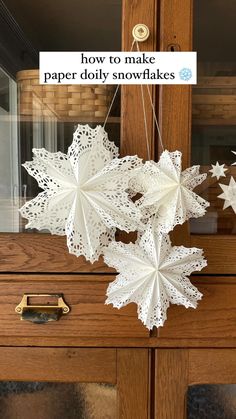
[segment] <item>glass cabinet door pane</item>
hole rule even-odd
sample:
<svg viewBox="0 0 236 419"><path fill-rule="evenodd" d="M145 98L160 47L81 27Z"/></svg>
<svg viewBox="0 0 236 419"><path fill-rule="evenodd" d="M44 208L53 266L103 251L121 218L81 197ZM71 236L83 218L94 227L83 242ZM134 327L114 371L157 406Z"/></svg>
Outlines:
<svg viewBox="0 0 236 419"><path fill-rule="evenodd" d="M229 185L231 175L236 179L236 166L231 166L236 160L236 156L231 152L236 150L236 53L235 46L236 28L235 24L236 4L235 0L216 0L212 1L194 0L194 13L193 23L194 35L193 48L198 54L198 84L193 87L192 104L192 164L200 164L203 172L207 172L217 162L227 168L226 174L218 180L209 173L207 180L195 191L210 202L210 207L204 217L197 219L191 220L191 232L199 234L236 234L236 218L233 208L229 206L223 210L224 200L217 197L224 192L218 183ZM232 188L231 192L232 198L236 204L236 188Z"/></svg>
<svg viewBox="0 0 236 419"><path fill-rule="evenodd" d="M225 385L219 384L215 384L213 385L193 385L188 388L187 399L187 419L236 419L236 384L229 384Z"/></svg>
<svg viewBox="0 0 236 419"><path fill-rule="evenodd" d="M92 127L103 124L114 94L116 86L98 85L39 85L39 51L119 51L121 47L121 0L109 2L105 0L91 0L85 1L70 0L66 1L43 0L34 2L29 0L5 0L4 2L8 10L7 14L13 17L10 24L0 22L1 51L5 51L0 57L0 224L0 232L24 232L26 220L22 219L18 210L24 203L37 195L40 191L36 182L21 165L26 161L32 160L32 148L44 148L52 152L61 151L66 153L73 138L73 133L78 123L88 124ZM118 92L105 127L110 139L119 146L120 126L120 92ZM31 229L26 232L35 232Z"/></svg>
<svg viewBox="0 0 236 419"><path fill-rule="evenodd" d="M117 406L117 396L116 387L110 384L94 383L63 383L41 382L0 382L0 417L3 419L24 419L28 417L30 411L30 417L36 419L114 419L118 416L116 412Z"/></svg>

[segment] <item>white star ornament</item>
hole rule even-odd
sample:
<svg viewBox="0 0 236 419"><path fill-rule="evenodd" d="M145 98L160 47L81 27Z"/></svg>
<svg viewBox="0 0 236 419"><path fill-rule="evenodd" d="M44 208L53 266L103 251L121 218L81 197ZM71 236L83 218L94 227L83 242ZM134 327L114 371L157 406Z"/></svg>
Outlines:
<svg viewBox="0 0 236 419"><path fill-rule="evenodd" d="M211 165L212 167L213 168L208 171L212 173L212 176L210 177L216 177L218 181L220 177L226 177L225 173L228 169L223 167L225 166L224 164L220 165L219 164L217 160L216 165Z"/></svg>
<svg viewBox="0 0 236 419"><path fill-rule="evenodd" d="M231 206L235 213L236 213L236 183L233 177L231 176L230 180L229 185L219 184L219 185L223 191L223 193L222 194L217 197L225 200L223 208L223 210Z"/></svg>
<svg viewBox="0 0 236 419"><path fill-rule="evenodd" d="M194 271L200 271L207 263L202 256L203 250L196 248L188 248L181 246L172 246L168 235L158 235L151 225L148 225L146 230L140 237L136 243L125 244L121 242L112 242L104 251L104 259L108 266L114 267L119 273L115 281L110 284L107 290L107 297L106 304L112 304L115 308L120 308L128 304L133 302L138 305L138 317L150 331L154 326L158 327L163 325L167 317L166 313L170 303L196 308L197 302L203 295L192 285L187 276Z"/></svg>
<svg viewBox="0 0 236 419"><path fill-rule="evenodd" d="M141 213L131 200L127 191L130 178L134 169L142 165L142 161L135 156L129 156L118 159L118 150L114 143L109 141L107 134L100 125L93 129L86 125L78 125L73 137L73 141L66 155L60 152L51 153L43 149L33 149L33 161L27 162L23 165L31 176L37 180L39 187L44 190L35 198L25 204L20 210L23 217L28 219L27 228L46 229L53 234L66 235L69 252L77 256L84 255L86 259L92 262L97 260L102 251L103 247L115 238L115 229L118 228L127 232L134 231L140 223Z"/></svg>
<svg viewBox="0 0 236 419"><path fill-rule="evenodd" d="M236 152L234 151L231 152L236 155ZM236 161L235 163L232 163L232 165L236 165Z"/></svg>

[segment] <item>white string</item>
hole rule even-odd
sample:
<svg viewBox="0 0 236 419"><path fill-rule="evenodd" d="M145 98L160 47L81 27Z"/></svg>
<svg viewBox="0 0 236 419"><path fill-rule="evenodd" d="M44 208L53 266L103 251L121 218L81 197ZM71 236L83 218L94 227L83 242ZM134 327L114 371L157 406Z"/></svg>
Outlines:
<svg viewBox="0 0 236 419"><path fill-rule="evenodd" d="M150 152L150 148L148 134L147 120L146 113L144 97L143 86L142 84L140 85L141 91L142 104L144 117L145 135L146 137L147 153L148 159L149 160L151 159Z"/></svg>
<svg viewBox="0 0 236 419"><path fill-rule="evenodd" d="M152 111L155 123L157 130L160 143L162 150L163 152L164 150L164 149L162 137L159 125L156 114L155 109L155 107L152 98L149 86L147 84L146 86L150 102L152 109ZM135 39L136 47L138 52L141 52L139 46L138 42ZM147 148L149 148L149 143L148 141ZM146 112L145 113L146 115Z"/></svg>
<svg viewBox="0 0 236 419"><path fill-rule="evenodd" d="M111 111L113 105L120 86L122 85L118 84L116 88L113 96L107 113L104 121L103 128L104 129ZM132 51L135 43L135 42L134 38L133 40L130 51Z"/></svg>
<svg viewBox="0 0 236 419"><path fill-rule="evenodd" d="M147 151L148 160L150 160L150 143L148 135L147 117L144 96L143 86L142 84L140 85L141 91L142 105L144 118L145 134L146 139ZM158 134L159 141L163 152L164 148L163 141L155 109L150 90L149 85L146 85L147 90L149 99L151 105L153 116ZM104 130L112 108L116 97L120 86L122 85L118 84L116 88L113 96L106 116L104 121L103 128ZM133 49L135 43L136 45L137 51L140 52L139 43L134 38L130 49L131 52Z"/></svg>
<svg viewBox="0 0 236 419"><path fill-rule="evenodd" d="M105 120L104 119L103 129L105 129L105 126L106 124L111 111L114 101L118 92L119 87L120 87L119 83L116 88L112 99L107 113Z"/></svg>
<svg viewBox="0 0 236 419"><path fill-rule="evenodd" d="M162 150L163 152L164 150L164 149L162 137L159 125L156 114L155 109L151 95L150 89L148 85L146 85L146 86L148 93L149 98L152 109L153 115L157 130L160 143Z"/></svg>

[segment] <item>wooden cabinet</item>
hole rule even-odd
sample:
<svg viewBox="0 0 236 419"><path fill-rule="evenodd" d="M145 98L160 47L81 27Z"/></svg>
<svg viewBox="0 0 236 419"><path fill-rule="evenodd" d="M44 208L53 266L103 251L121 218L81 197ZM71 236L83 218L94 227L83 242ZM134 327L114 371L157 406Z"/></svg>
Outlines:
<svg viewBox="0 0 236 419"><path fill-rule="evenodd" d="M0 64L0 82L5 94L0 91L1 125L11 140L0 149L5 165L0 165L0 176L4 167L13 169L0 191L0 198L2 206L0 229L0 387L3 382L24 382L27 394L35 391L32 383L39 383L37 388L48 390L50 386L43 387L40 383L52 384L52 399L61 391L66 393L66 387L57 387L53 384L82 384L80 388L69 390L74 394L84 394L84 384L96 384L90 396L92 403L101 396L101 400L106 400L108 418L145 419L185 419L188 388L194 384L235 384L236 310L235 247L236 235L227 226L234 225L232 211L228 212L227 221L216 205L204 225L186 223L176 228L173 237L173 243L203 248L209 264L201 275L193 275L191 280L204 295L196 310L173 306L168 309L168 319L163 328L149 332L137 318L137 307L133 304L118 310L104 304L107 285L115 278L115 272L104 264L102 257L92 265L82 257L77 258L68 253L65 238L37 232L26 233L23 224L19 225L18 206L29 197L26 192L36 193L37 185L30 183L19 169L23 158L30 160L32 145L45 146L45 137L50 136L49 145L66 151L76 122L88 122L87 116L75 121L71 118L54 122L51 130L40 122L20 117L20 126L15 124L16 94L15 76L17 71L38 66L37 55L38 49L52 49L102 50L131 49L133 27L137 23L146 23L152 36L139 48L146 51L160 49L164 51L191 50L193 35L196 46L199 34L196 30L201 14L196 8L196 0L156 0L100 2L101 9L92 1L95 12L91 18L90 26L84 24L90 11L85 3L69 1L71 10L63 14L63 2L58 0L56 10L50 9L46 0L34 4L26 0L21 5L15 0L4 0L8 10L0 4L1 10L6 16L1 27L11 33L12 39L2 36L0 51L4 51ZM208 171L211 156L219 155L221 148L214 142L206 158L204 138L209 142L210 133L196 124L196 107L191 103L207 106L206 92L200 92L202 98L195 99L190 86L151 87L151 92L159 116L164 146L172 152L177 149L183 151L183 168L195 163L196 155L203 169ZM121 86L121 94L107 129L112 136L116 136L122 155L135 154L147 160L147 152L140 86ZM71 311L58 321L43 324L35 324L21 320L15 309L24 294L62 294ZM152 159L157 159L160 152L148 98L145 93L148 135ZM218 126L229 147L233 146L232 111L231 107L230 128L218 118ZM212 195L214 183L210 182L197 193ZM37 404L43 397L43 391L40 397L30 401L30 396L25 396L25 403ZM56 28L61 28L64 24L64 38L55 36ZM11 21L10 16L15 16L23 31ZM90 121L93 125L103 122L98 118ZM103 397L102 386L107 384L108 388ZM202 234L203 230L209 227L212 233ZM81 15L72 7L82 7ZM198 0L199 7L203 7L204 0ZM35 30L38 15L39 29ZM95 418L102 418L100 410ZM101 46L98 32L104 42ZM9 204L11 216L7 218ZM2 399L0 391L0 417ZM17 60L12 59L17 52ZM215 94L211 85L211 95ZM200 70L205 71L202 64Z"/></svg>
<svg viewBox="0 0 236 419"><path fill-rule="evenodd" d="M221 412L221 418L234 417L235 412L236 349L211 349L162 349L156 351L156 371L155 375L156 389L155 417L166 419L181 419L186 418L188 413L190 417L200 417L199 414L203 417L217 417L218 413ZM223 392L218 393L219 399L213 398L207 401L207 392L205 392L205 412L202 408L201 413L196 409L195 414L192 404L193 398L188 397L192 386L196 385L209 385L214 387L228 385L226 396L228 393L228 398L222 397ZM217 406L215 413L213 409L207 413L207 402ZM222 411L218 408L221 403ZM204 392L202 397L204 402ZM198 399L195 403L200 403Z"/></svg>
<svg viewBox="0 0 236 419"><path fill-rule="evenodd" d="M111 306L105 305L105 297L106 289L110 281L115 278L111 276L95 275L88 276L84 275L62 275L58 276L54 275L16 275L1 275L0 290L1 288L0 303L1 310L0 317L0 339L4 343L5 337L14 343L14 337L19 344L26 339L27 343L33 345L36 341L45 346L52 344L57 346L66 345L72 345L87 339L91 342L94 339L97 343L102 340L123 339L124 341L130 338L148 338L149 334L137 319L136 309L135 305L130 305L119 314ZM57 321L51 321L47 324L36 324L26 320L20 321L20 315L15 312L16 306L20 303L21 299L24 294L48 294L48 297L41 296L31 297L29 304L39 305L58 304L51 296L62 294L66 304L70 307L70 312L64 315Z"/></svg>

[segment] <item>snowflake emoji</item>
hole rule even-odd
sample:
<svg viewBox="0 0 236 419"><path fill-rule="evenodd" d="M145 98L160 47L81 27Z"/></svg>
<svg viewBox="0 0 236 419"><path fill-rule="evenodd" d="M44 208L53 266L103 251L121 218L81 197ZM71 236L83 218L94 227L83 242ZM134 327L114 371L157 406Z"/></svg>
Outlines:
<svg viewBox="0 0 236 419"><path fill-rule="evenodd" d="M133 302L138 305L138 317L150 331L154 326L158 327L163 325L167 317L166 313L170 304L182 305L186 307L196 308L198 300L203 296L191 283L188 277L193 271L200 271L208 264L203 257L203 250L194 247L188 248L181 246L172 246L168 235L159 235L150 223L143 234L141 234L135 244L131 243L127 244L112 241L104 251L104 258L108 266L114 267L119 273L114 281L108 286L106 304L112 304L115 308L120 308L128 304Z"/></svg>
<svg viewBox="0 0 236 419"><path fill-rule="evenodd" d="M218 160L215 165L211 165L212 167L212 169L208 171L212 173L212 176L210 177L216 177L218 181L220 177L226 177L225 173L228 169L223 167L225 166L224 164L220 165L219 166Z"/></svg>
<svg viewBox="0 0 236 419"><path fill-rule="evenodd" d="M232 175L230 180L229 185L219 184L219 185L223 191L223 193L222 194L218 196L218 198L222 199L226 200L225 201L223 209L225 209L231 206L236 214L236 183Z"/></svg>
<svg viewBox="0 0 236 419"><path fill-rule="evenodd" d="M192 77L192 72L190 68L182 68L179 73L179 76L181 80L185 81L189 81Z"/></svg>

